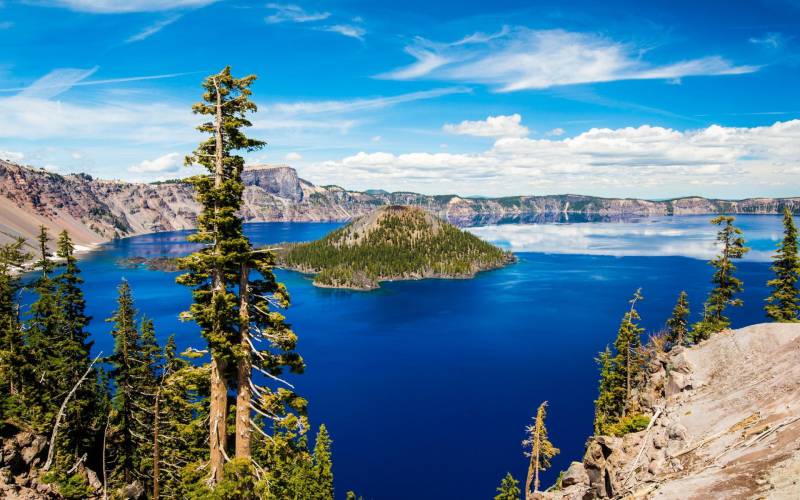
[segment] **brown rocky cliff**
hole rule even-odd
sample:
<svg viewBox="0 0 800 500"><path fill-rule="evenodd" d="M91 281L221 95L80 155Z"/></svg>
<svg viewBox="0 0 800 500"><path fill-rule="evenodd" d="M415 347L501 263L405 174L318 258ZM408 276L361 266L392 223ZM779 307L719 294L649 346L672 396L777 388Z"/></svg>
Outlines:
<svg viewBox="0 0 800 500"><path fill-rule="evenodd" d="M284 165L247 166L243 174L245 184L244 201L241 212L246 221L314 221L345 220L372 212L376 207L388 205L412 205L421 207L438 216L459 224L474 222L491 223L504 218L543 215L583 214L605 217L622 217L635 215L706 214L722 212L739 213L780 213L784 206L800 213L800 198L772 199L752 199L733 201L687 198L665 201L601 198L577 195L527 196L496 198L465 198L453 195L431 196L408 192L352 191L336 186L318 186L299 178L295 169ZM78 245L91 245L114 238L152 232L186 229L194 227L199 208L190 185L180 182L169 182L148 184L94 179L85 174L61 175L0 160L0 242L20 235L33 242L40 225L46 225L53 233L67 229Z"/></svg>

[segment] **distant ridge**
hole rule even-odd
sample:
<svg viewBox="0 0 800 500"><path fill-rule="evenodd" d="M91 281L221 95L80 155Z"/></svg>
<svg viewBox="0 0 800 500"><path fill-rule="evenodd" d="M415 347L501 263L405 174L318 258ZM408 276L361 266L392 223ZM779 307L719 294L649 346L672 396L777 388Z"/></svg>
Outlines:
<svg viewBox="0 0 800 500"><path fill-rule="evenodd" d="M505 218L541 214L577 214L607 217L731 213L777 214L786 206L796 213L800 212L800 198L756 198L741 200L717 200L698 197L686 197L662 201L592 197L579 195L516 196L493 198L462 197L455 195L425 195L409 192L387 192L383 190L353 191L337 186L317 186L298 177L296 170L286 165L256 165L245 168L243 179L246 184L242 214L246 221L314 221L347 220L372 212L377 207L388 205L407 205L418 206L439 217L458 224L480 219L482 223L491 223ZM191 186L179 180L147 184L95 179L85 174L64 175L0 160L0 242L19 236L33 240L41 224L55 232L67 228L78 245L90 245L116 238L152 232L189 229L194 226L199 209Z"/></svg>

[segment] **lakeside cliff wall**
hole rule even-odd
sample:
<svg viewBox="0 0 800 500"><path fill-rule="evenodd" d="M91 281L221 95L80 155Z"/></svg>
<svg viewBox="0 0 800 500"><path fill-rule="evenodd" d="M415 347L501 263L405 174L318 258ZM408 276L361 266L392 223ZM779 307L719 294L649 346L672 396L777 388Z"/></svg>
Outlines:
<svg viewBox="0 0 800 500"><path fill-rule="evenodd" d="M410 192L350 191L338 186L317 186L298 177L296 170L288 166L259 165L248 167L243 174L245 188L242 214L247 222L276 221L319 221L344 220L363 215L385 205L417 205L443 218L462 225L477 220L486 223L508 218L524 218L533 215L573 214L605 217L731 213L779 214L785 205L795 212L800 212L800 198L756 198L734 201L689 197L663 201L605 198L575 195L520 196L496 198L466 198L454 195L424 195ZM148 184L95 179L85 174L62 175L0 160L0 243L18 235L32 240L38 232L38 226L44 225L54 232L68 229L78 245L89 245L115 238L151 232L179 230L193 228L199 210L191 185L178 181Z"/></svg>

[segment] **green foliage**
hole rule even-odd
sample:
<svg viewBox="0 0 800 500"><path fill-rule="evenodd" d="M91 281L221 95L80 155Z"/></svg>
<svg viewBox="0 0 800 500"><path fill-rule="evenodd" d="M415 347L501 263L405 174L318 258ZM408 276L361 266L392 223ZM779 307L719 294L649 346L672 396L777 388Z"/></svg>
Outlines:
<svg viewBox="0 0 800 500"><path fill-rule="evenodd" d="M322 500L324 499L333 500L334 494L331 448L332 441L326 427L323 423L320 427L316 437L314 451L313 479L316 489L314 498Z"/></svg>
<svg viewBox="0 0 800 500"><path fill-rule="evenodd" d="M775 274L775 278L766 284L774 289L771 295L766 299L767 303L765 309L768 317L777 322L795 322L800 321L800 291L797 286L800 279L800 257L798 257L798 234L791 212L788 208L784 208L783 222L784 226L784 237L774 257L771 269Z"/></svg>
<svg viewBox="0 0 800 500"><path fill-rule="evenodd" d="M545 401L539 407L535 416L534 423L526 428L527 438L522 442L523 446L531 450L525 454L530 457L530 461L525 488L527 497L533 486L533 491L537 492L540 486L539 473L547 469L551 466L550 460L561 452L549 440L545 423L547 402Z"/></svg>
<svg viewBox="0 0 800 500"><path fill-rule="evenodd" d="M607 434L610 426L616 423L631 411L636 409L636 403L632 396L633 389L642 381L641 336L644 331L638 324L640 316L635 308L636 302L643 299L640 288L635 293L630 302L630 308L623 316L614 345L614 353L607 347L605 351L601 352L597 360L600 367L600 381L598 398L595 402L595 420L594 425L596 434Z"/></svg>
<svg viewBox="0 0 800 500"><path fill-rule="evenodd" d="M721 215L711 220L712 224L720 226L716 240L720 250L720 254L708 263L716 269L711 282L716 286L710 293L704 305L704 315L702 320L694 325L691 333L692 341L697 342L707 339L711 334L721 331L730 325L730 321L724 314L727 306L743 306L742 300L734 297L743 290L743 283L733 275L736 268L734 261L741 258L749 251L742 236L742 231L733 225L734 217Z"/></svg>
<svg viewBox="0 0 800 500"><path fill-rule="evenodd" d="M109 438L116 452L109 458L113 466L110 474L114 481L126 484L135 479L139 479L146 486L150 484L152 441L154 395L157 390L157 373L160 353L156 341L152 320L143 319L138 329L136 323L136 312L130 287L126 280L118 288L118 306L109 321L114 323L111 333L115 340L114 353L106 360L111 366L110 374L115 381L116 389L112 400L111 428Z"/></svg>
<svg viewBox="0 0 800 500"><path fill-rule="evenodd" d="M630 433L642 431L650 424L651 417L647 415L637 413L627 415L619 419L616 423L606 426L603 434L620 437Z"/></svg>
<svg viewBox="0 0 800 500"><path fill-rule="evenodd" d="M509 254L469 233L437 219L418 208L395 206L378 210L374 223L364 227L371 216L356 221L335 231L315 242L290 245L279 255L280 265L316 275L315 283L325 286L344 287L363 289L375 288L380 280L428 277L468 277L481 270L500 267L512 258Z"/></svg>
<svg viewBox="0 0 800 500"><path fill-rule="evenodd" d="M681 291L675 306L670 317L667 321L667 336L666 340L672 345L682 345L686 343L688 339L688 318L690 313L687 292Z"/></svg>
<svg viewBox="0 0 800 500"><path fill-rule="evenodd" d="M502 480L499 487L496 489L497 493L494 498L496 500L519 500L521 492L519 485L519 481L514 478L509 471Z"/></svg>
<svg viewBox="0 0 800 500"><path fill-rule="evenodd" d="M26 362L26 347L24 343L23 330L19 315L19 306L17 302L17 297L22 285L16 273L22 264L31 257L24 249L25 242L22 238L11 243L0 245L0 389L0 422L10 415L18 415L23 412L24 404L21 395L23 388L23 368Z"/></svg>

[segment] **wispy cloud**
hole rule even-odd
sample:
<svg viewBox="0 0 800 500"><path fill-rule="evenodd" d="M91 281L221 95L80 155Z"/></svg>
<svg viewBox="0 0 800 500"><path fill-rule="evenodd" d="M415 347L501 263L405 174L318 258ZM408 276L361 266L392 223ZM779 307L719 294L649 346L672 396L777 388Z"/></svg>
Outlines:
<svg viewBox="0 0 800 500"><path fill-rule="evenodd" d="M152 12L195 8L202 7L216 2L219 0L27 0L28 3L47 6L65 8L77 11L106 14L141 12Z"/></svg>
<svg viewBox="0 0 800 500"><path fill-rule="evenodd" d="M435 42L418 37L405 51L415 59L415 63L378 75L379 78L400 80L423 79L486 84L501 92L547 88L556 86L624 80L651 79L673 79L691 76L740 74L757 71L760 67L749 65L735 65L722 57L715 55L659 65L649 64L641 58L643 51L634 46L591 33L579 33L560 30L533 30L522 27L504 29L493 34L476 33L451 43Z"/></svg>
<svg viewBox="0 0 800 500"><path fill-rule="evenodd" d="M310 12L297 5L291 4L286 4L268 3L267 8L275 12L264 19L268 24L275 24L287 22L298 23L303 23L324 20L331 16L331 12Z"/></svg>
<svg viewBox="0 0 800 500"><path fill-rule="evenodd" d="M465 87L446 87L391 96L346 100L314 101L306 101L287 103L279 103L270 107L272 110L289 115L306 114L337 113L342 113L381 108L413 101L431 99L453 94L468 93L472 90Z"/></svg>
<svg viewBox="0 0 800 500"><path fill-rule="evenodd" d="M320 28L320 30L330 32L337 33L344 36L357 39L359 40L363 40L366 30L358 26L345 24L337 24Z"/></svg>
<svg viewBox="0 0 800 500"><path fill-rule="evenodd" d="M775 32L771 32L759 37L751 37L749 40L750 43L757 45L763 46L771 49L775 49L779 48L784 45L785 41L784 37L781 33Z"/></svg>
<svg viewBox="0 0 800 500"><path fill-rule="evenodd" d="M10 21L0 21L0 30L3 30L12 28L14 24Z"/></svg>
<svg viewBox="0 0 800 500"><path fill-rule="evenodd" d="M180 19L181 15L176 15L155 22L145 28L136 34L126 39L126 43L132 43L141 41L146 39L159 32L166 27Z"/></svg>
<svg viewBox="0 0 800 500"><path fill-rule="evenodd" d="M56 96L76 86L84 86L101 85L173 78L197 73L191 72L138 76L84 81L100 68L96 66L88 69L60 68L52 71L28 86L24 87L0 88L0 92L20 92L20 97L32 97L48 99Z"/></svg>
<svg viewBox="0 0 800 500"><path fill-rule="evenodd" d="M459 135L468 135L482 137L524 137L528 135L529 131L527 127L521 125L521 114L508 115L490 116L484 120L474 121L465 120L458 124L444 124L443 130L449 133Z"/></svg>

